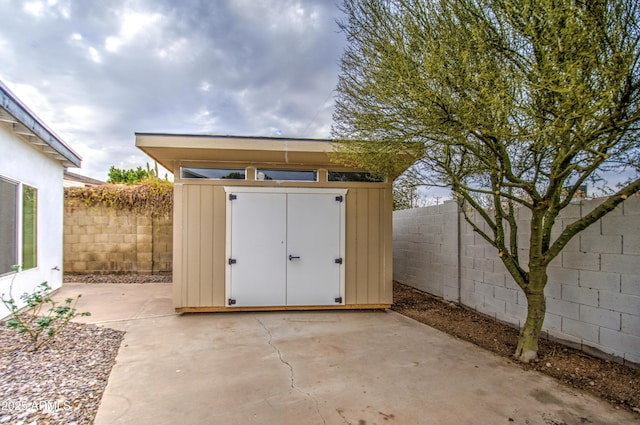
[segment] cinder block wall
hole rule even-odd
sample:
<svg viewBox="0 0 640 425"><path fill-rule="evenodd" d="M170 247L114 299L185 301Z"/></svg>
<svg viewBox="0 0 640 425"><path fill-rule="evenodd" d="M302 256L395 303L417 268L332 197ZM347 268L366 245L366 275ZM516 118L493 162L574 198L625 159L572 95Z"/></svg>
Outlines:
<svg viewBox="0 0 640 425"><path fill-rule="evenodd" d="M459 263L458 258L458 222L455 218L458 212L457 202L449 201L441 205L423 208L395 211L393 220L393 256L394 280L401 282L437 296L443 297L449 300L458 300L459 296L458 287Z"/></svg>
<svg viewBox="0 0 640 425"><path fill-rule="evenodd" d="M154 273L172 273L173 257L173 226L172 217L154 217L152 220L152 269Z"/></svg>
<svg viewBox="0 0 640 425"><path fill-rule="evenodd" d="M117 274L122 273L159 274L172 273L172 217L153 217L149 214L137 214L131 211L99 206L87 206L81 201L65 198L64 233L64 272L74 274Z"/></svg>
<svg viewBox="0 0 640 425"><path fill-rule="evenodd" d="M632 197L606 216L576 236L548 268L549 280L546 288L547 310L543 329L547 337L562 340L578 348L597 355L604 355L618 361L640 364L640 235L640 197ZM478 235L456 210L456 204L452 202L439 206L394 212L394 280L462 304L502 321L522 327L526 316L527 303L523 293L513 280L497 255L497 251ZM589 200L570 205L558 220L556 233L575 219L589 213L601 200ZM525 210L518 211L519 243L521 247L528 247L530 217ZM528 250L521 249L520 258L528 259Z"/></svg>

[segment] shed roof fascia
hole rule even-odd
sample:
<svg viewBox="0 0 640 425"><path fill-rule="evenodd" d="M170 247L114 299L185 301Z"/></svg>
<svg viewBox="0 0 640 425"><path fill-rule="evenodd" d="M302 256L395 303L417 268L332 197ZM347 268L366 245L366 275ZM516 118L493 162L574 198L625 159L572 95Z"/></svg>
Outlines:
<svg viewBox="0 0 640 425"><path fill-rule="evenodd" d="M14 129L16 133L37 138L41 143L31 141L31 137L27 137L30 143L40 148L41 151L60 162L66 167L80 167L82 158L75 152L58 136L51 130L31 111L0 81L0 107L15 118Z"/></svg>
<svg viewBox="0 0 640 425"><path fill-rule="evenodd" d="M308 152L329 152L333 150L332 145L333 141L329 139L302 139L271 137L211 135L169 134L165 133L136 133L136 146L143 147L181 148L231 150L250 150L283 151L294 150Z"/></svg>
<svg viewBox="0 0 640 425"><path fill-rule="evenodd" d="M173 161L197 160L206 161L252 162L247 159L254 156L253 161L260 162L257 158L262 157L267 162L288 164L293 163L307 163L311 165L324 164L330 164L329 153L334 150L333 140L327 139L303 139L267 137L216 135L199 135L156 133L136 133L136 146L173 173Z"/></svg>

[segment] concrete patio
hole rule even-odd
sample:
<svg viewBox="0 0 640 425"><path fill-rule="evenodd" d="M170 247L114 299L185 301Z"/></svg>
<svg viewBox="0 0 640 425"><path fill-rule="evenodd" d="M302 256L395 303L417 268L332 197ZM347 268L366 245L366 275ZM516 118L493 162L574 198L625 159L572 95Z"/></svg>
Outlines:
<svg viewBox="0 0 640 425"><path fill-rule="evenodd" d="M119 424L352 424L356 425L387 424L607 424L640 423L639 417L612 407L603 401L575 391L542 374L523 370L509 361L391 311L237 313L177 315L172 312L170 284L66 284L55 296L61 298L83 293L78 309L91 311L92 316L80 320L127 331L95 421L96 425Z"/></svg>

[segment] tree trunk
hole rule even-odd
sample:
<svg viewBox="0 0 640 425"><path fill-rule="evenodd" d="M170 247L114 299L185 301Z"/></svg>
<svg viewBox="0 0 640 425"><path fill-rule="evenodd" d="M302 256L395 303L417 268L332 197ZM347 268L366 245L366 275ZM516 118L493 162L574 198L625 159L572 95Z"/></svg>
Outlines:
<svg viewBox="0 0 640 425"><path fill-rule="evenodd" d="M530 271L530 279L528 287L524 291L527 299L528 307L528 312L526 321L524 327L521 329L516 350L514 356L518 360L527 363L538 359L538 342L545 316L546 308L546 301L544 291L547 281L547 275L545 267Z"/></svg>

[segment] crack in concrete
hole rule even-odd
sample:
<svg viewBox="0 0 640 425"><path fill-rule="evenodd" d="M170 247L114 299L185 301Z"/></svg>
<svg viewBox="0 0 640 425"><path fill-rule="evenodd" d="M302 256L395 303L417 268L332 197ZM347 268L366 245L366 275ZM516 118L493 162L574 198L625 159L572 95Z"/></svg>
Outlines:
<svg viewBox="0 0 640 425"><path fill-rule="evenodd" d="M304 391L295 385L295 377L294 370L291 364L283 358L282 354L280 350L273 342L273 335L269 328L258 318L256 317L256 321L260 324L267 333L269 337L268 343L274 350L277 354L280 362L288 367L290 372L291 388L303 395L304 395L313 400L315 407L316 412L321 419L324 425L326 425L326 421L324 417L320 412L318 400L312 395L308 392Z"/></svg>
<svg viewBox="0 0 640 425"><path fill-rule="evenodd" d="M340 417L341 417L345 424L350 425L352 425L351 422L349 422L343 414L344 412L343 410L338 408L336 411Z"/></svg>

